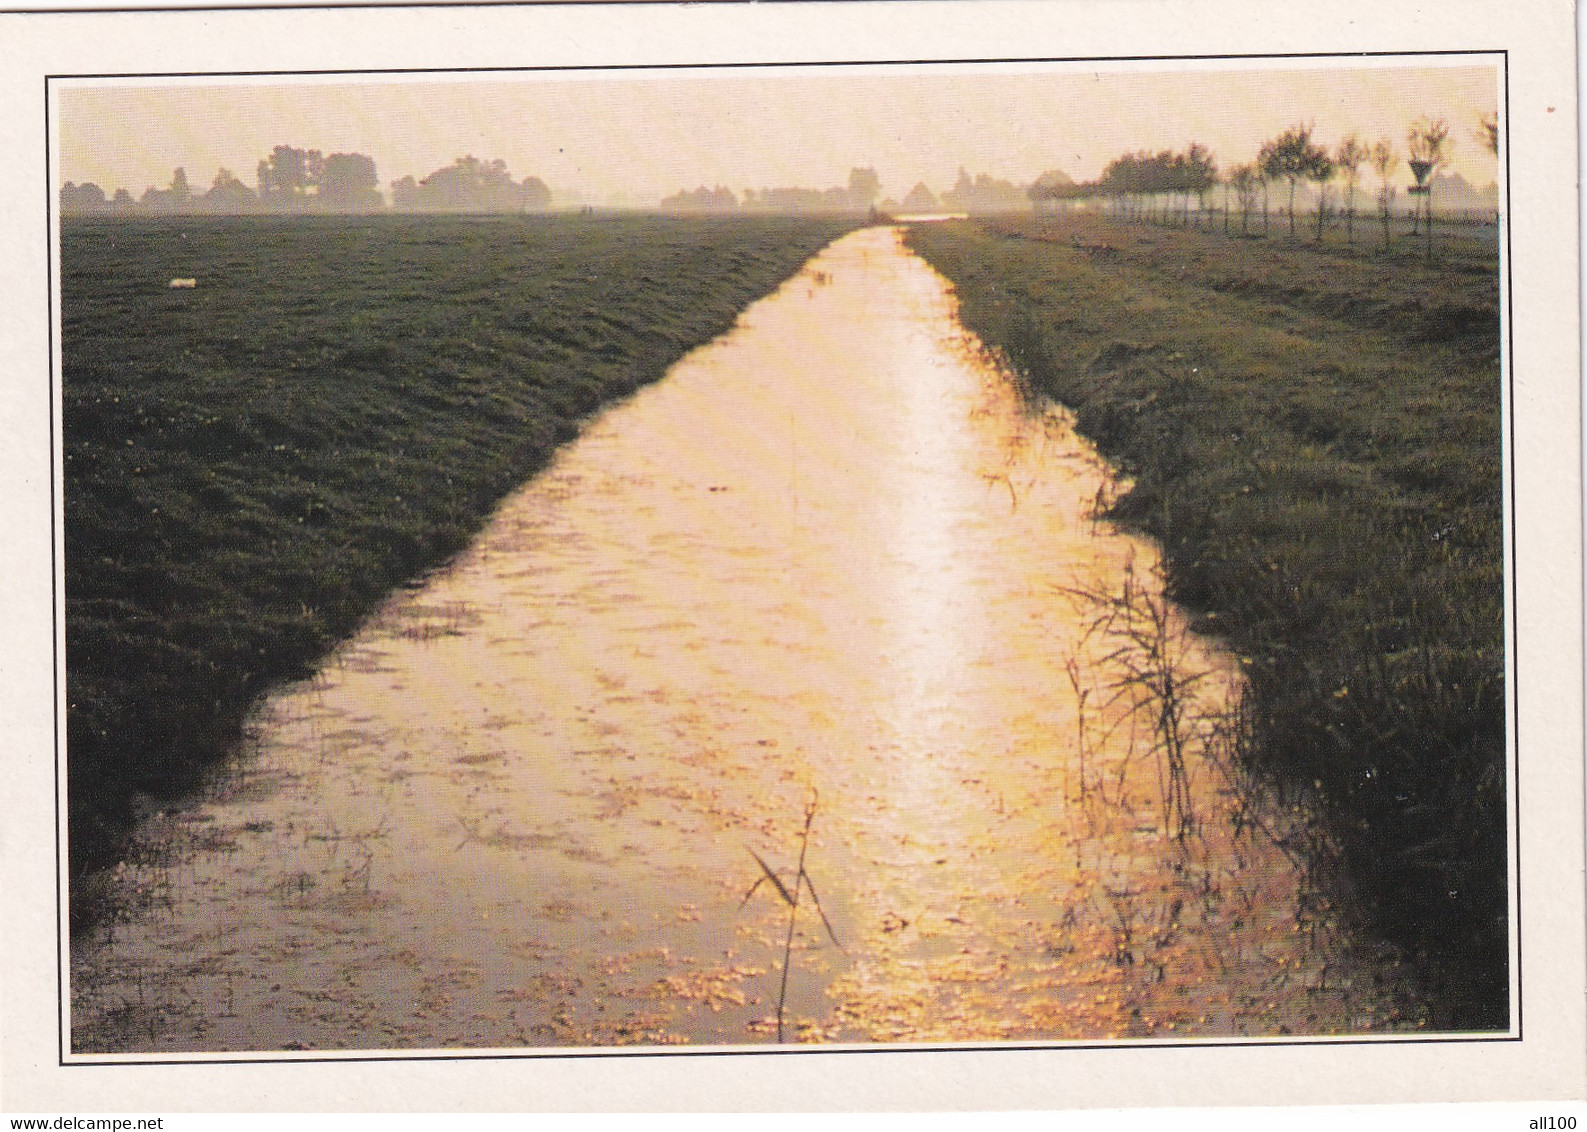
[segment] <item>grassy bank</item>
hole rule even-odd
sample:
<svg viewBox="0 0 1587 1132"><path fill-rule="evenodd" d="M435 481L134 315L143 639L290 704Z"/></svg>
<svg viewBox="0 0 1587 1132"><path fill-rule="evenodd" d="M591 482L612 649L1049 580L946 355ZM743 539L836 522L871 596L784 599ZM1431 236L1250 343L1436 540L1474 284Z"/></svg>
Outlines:
<svg viewBox="0 0 1587 1132"><path fill-rule="evenodd" d="M1507 901L1501 398L1496 244L1476 237L1445 247L1430 267L1410 248L1383 256L1366 237L1356 249L1133 226L1077 217L916 225L909 243L957 285L965 322L1008 355L1039 389L1076 410L1080 427L1135 484L1115 513L1162 542L1174 594L1243 655L1253 695L1252 759L1270 779L1314 796L1371 926L1422 957L1454 1026L1485 1028L1507 1024Z"/></svg>
<svg viewBox="0 0 1587 1132"><path fill-rule="evenodd" d="M272 683L307 674L327 648L351 632L386 593L460 550L501 497L540 468L590 411L657 378L685 352L730 328L738 314L849 225L834 219L537 218L215 219L67 222L62 237L64 396L63 416L70 856L74 873L114 859L137 791L162 799L188 788L238 730L249 704ZM193 290L167 289L174 276L197 279Z"/></svg>

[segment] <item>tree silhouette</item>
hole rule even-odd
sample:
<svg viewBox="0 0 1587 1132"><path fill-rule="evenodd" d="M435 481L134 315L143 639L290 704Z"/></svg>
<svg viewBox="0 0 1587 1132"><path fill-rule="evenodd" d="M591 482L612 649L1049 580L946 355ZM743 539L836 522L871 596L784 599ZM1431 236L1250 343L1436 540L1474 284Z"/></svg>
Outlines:
<svg viewBox="0 0 1587 1132"><path fill-rule="evenodd" d="M383 200L378 189L379 182L374 160L366 155L335 153L325 158L318 178L316 200L319 207L340 211L367 211L382 208Z"/></svg>
<svg viewBox="0 0 1587 1132"><path fill-rule="evenodd" d="M1426 223L1427 254L1430 261L1433 254L1433 223L1432 192L1435 175L1447 164L1448 150L1452 145L1449 139L1449 127L1443 119L1424 119L1413 124L1408 135L1408 145L1410 153L1409 165L1416 179Z"/></svg>
<svg viewBox="0 0 1587 1132"><path fill-rule="evenodd" d="M544 211L550 207L553 196L552 191L546 183L536 176L528 176L518 186L517 198L521 206L531 211Z"/></svg>
<svg viewBox="0 0 1587 1132"><path fill-rule="evenodd" d="M721 185L711 188L702 185L693 190L682 190L660 201L661 211L672 212L730 212L738 208L738 201L731 189Z"/></svg>
<svg viewBox="0 0 1587 1132"><path fill-rule="evenodd" d="M1008 211L1024 207L1030 201L1027 192L1010 182L981 172L972 178L964 167L960 167L955 185L940 196L943 207L968 212L989 212Z"/></svg>
<svg viewBox="0 0 1587 1132"><path fill-rule="evenodd" d="M1166 165L1163 186L1170 194L1170 207L1175 196L1182 197L1181 226L1188 227L1189 221L1189 203L1191 195L1189 183L1189 172L1186 155L1181 153L1170 153ZM1165 223L1167 219L1167 210L1165 206Z"/></svg>
<svg viewBox="0 0 1587 1132"><path fill-rule="evenodd" d="M826 211L834 208L820 190L798 187L763 187L751 196L747 192L744 207L753 207L762 212L785 213L798 213ZM846 190L835 190L842 193L846 197Z"/></svg>
<svg viewBox="0 0 1587 1132"><path fill-rule="evenodd" d="M1370 161L1379 178L1378 203L1382 225L1385 251L1389 249L1391 236L1390 219L1394 190L1392 176L1400 158L1389 139L1380 139L1373 146L1370 153Z"/></svg>
<svg viewBox="0 0 1587 1132"><path fill-rule="evenodd" d="M284 145L276 145L268 157L260 162L258 169L258 194L261 201L272 207L283 209L301 208L311 187L317 183L323 168L323 157L318 150L304 150Z"/></svg>
<svg viewBox="0 0 1587 1132"><path fill-rule="evenodd" d="M184 168L175 169L168 188L149 187L137 201L123 188L108 202L98 186L65 184L61 191L62 212L76 214L93 210L158 214L174 213L321 212L373 212L385 209L374 159L359 153L331 153L328 157L315 150L280 144L256 164L257 189L251 189L227 168L219 168L207 192L195 193ZM391 183L393 205L397 210L418 208L439 211L512 212L550 207L552 190L536 176L514 183L502 160L487 161L466 157L418 182L411 175Z"/></svg>
<svg viewBox="0 0 1587 1132"><path fill-rule="evenodd" d="M1343 140L1336 148L1333 161L1345 183L1347 242L1353 243L1354 198L1359 177L1360 166L1369 156L1368 150L1353 133Z"/></svg>
<svg viewBox="0 0 1587 1132"><path fill-rule="evenodd" d="M1317 201L1315 211L1318 243L1322 241L1327 220L1331 212L1331 183L1335 175L1335 168L1331 158L1324 155L1321 159L1312 163L1307 173L1308 178L1317 186Z"/></svg>
<svg viewBox="0 0 1587 1132"><path fill-rule="evenodd" d="M922 182L918 182L903 199L902 206L905 210L912 212L927 212L934 211L938 206L938 201L936 196L929 187Z"/></svg>
<svg viewBox="0 0 1587 1132"><path fill-rule="evenodd" d="M392 208L402 211L509 213L549 207L552 192L541 179L530 177L520 184L513 181L505 162L499 159L483 161L470 155L455 160L453 164L437 170L418 182L411 175L392 183Z"/></svg>
<svg viewBox="0 0 1587 1132"><path fill-rule="evenodd" d="M218 170L210 188L203 198L205 210L226 213L251 211L257 205L258 199L255 193L224 167Z"/></svg>
<svg viewBox="0 0 1587 1132"><path fill-rule="evenodd" d="M1283 179L1289 183L1289 199L1288 208L1291 236L1295 235L1295 213L1294 202L1296 185L1303 178L1325 181L1331 175L1332 165L1327 153L1312 142L1313 126L1308 123L1289 128L1277 138L1263 144L1259 154L1259 163L1265 176L1270 179Z"/></svg>
<svg viewBox="0 0 1587 1132"><path fill-rule="evenodd" d="M1077 199L1082 196L1091 195L1091 186L1076 185L1068 174L1058 169L1053 169L1042 172L1027 189L1027 195L1039 211L1045 203L1051 202L1056 208L1061 201Z"/></svg>
<svg viewBox="0 0 1587 1132"><path fill-rule="evenodd" d="M950 208L962 208L968 211L970 201L974 192L974 186L973 181L968 172L964 167L960 165L956 181L953 187L942 194L942 202Z"/></svg>
<svg viewBox="0 0 1587 1132"><path fill-rule="evenodd" d="M1242 219L1241 231L1242 235L1248 234L1249 215L1261 185L1261 176L1255 163L1247 163L1236 166L1229 174L1229 182L1233 187L1240 204Z"/></svg>
<svg viewBox="0 0 1587 1132"><path fill-rule="evenodd" d="M1198 212L1205 211L1205 196L1218 181L1218 167L1209 149L1199 143L1192 142L1185 153L1179 166L1182 171L1182 187L1186 195L1186 212L1188 220L1188 202L1190 196L1196 196L1198 203Z"/></svg>
<svg viewBox="0 0 1587 1132"><path fill-rule="evenodd" d="M850 170L848 185L848 194L854 208L865 209L871 206L880 192L880 180L874 168L856 168Z"/></svg>
<svg viewBox="0 0 1587 1132"><path fill-rule="evenodd" d="M1155 202L1158 222L1166 226L1172 196L1182 176L1182 160L1171 151L1163 150L1147 158L1141 173L1141 188L1152 197Z"/></svg>
<svg viewBox="0 0 1587 1132"><path fill-rule="evenodd" d="M62 215L79 215L103 211L108 205L103 189L91 181L78 186L68 180L60 190L59 207Z"/></svg>
<svg viewBox="0 0 1587 1132"><path fill-rule="evenodd" d="M1499 142L1499 129L1497 112L1479 118L1479 139L1492 154L1497 155Z"/></svg>
<svg viewBox="0 0 1587 1132"><path fill-rule="evenodd" d="M188 211L191 200L191 191L184 169L178 167L173 173L171 184L167 189L157 189L152 186L148 187L138 202L142 209L151 213L171 213Z"/></svg>
<svg viewBox="0 0 1587 1132"><path fill-rule="evenodd" d="M1269 234L1269 214L1271 179L1267 174L1261 163L1257 161L1254 165L1257 179L1257 183L1260 188L1262 200L1262 211L1263 233L1265 239Z"/></svg>
<svg viewBox="0 0 1587 1132"><path fill-rule="evenodd" d="M1128 219L1130 194L1135 190L1133 185L1135 164L1135 157L1128 155L1111 160L1092 187L1096 193L1112 198L1115 215L1123 214Z"/></svg>
<svg viewBox="0 0 1587 1132"><path fill-rule="evenodd" d="M391 183L393 209L401 211L414 210L418 208L418 185L416 179L411 175L407 175L399 180Z"/></svg>
<svg viewBox="0 0 1587 1132"><path fill-rule="evenodd" d="M1065 178L1062 183L1045 183L1040 178L1028 193L1033 200L1102 197L1111 199L1115 214L1130 220L1145 218L1153 222L1166 223L1177 209L1183 226L1189 226L1189 200L1197 198L1199 211L1207 212L1206 197L1220 182L1218 168L1208 148L1194 142L1182 153L1163 150L1154 154L1140 151L1113 159L1096 180L1076 187Z"/></svg>

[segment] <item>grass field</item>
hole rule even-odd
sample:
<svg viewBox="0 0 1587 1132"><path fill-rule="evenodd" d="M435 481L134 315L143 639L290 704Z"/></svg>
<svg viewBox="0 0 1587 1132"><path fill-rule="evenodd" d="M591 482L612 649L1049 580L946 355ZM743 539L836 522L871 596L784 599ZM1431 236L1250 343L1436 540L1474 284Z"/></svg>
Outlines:
<svg viewBox="0 0 1587 1132"><path fill-rule="evenodd" d="M1137 226L1080 215L916 225L909 243L957 285L964 321L1029 375L1035 387L1076 410L1080 427L1134 483L1114 513L1163 543L1173 592L1242 655L1252 692L1248 756L1262 772L1318 806L1359 906L1375 929L1422 957L1434 989L1465 1027L1502 1027L1508 1020L1503 505L1498 249L1490 231L1444 242L1431 266L1419 241L1382 254L1370 227L1350 247L1337 235L1326 245Z"/></svg>
<svg viewBox="0 0 1587 1132"><path fill-rule="evenodd" d="M162 799L189 787L236 733L251 702L274 682L305 675L329 647L350 633L385 594L460 550L502 496L537 471L591 410L661 376L683 353L727 330L739 314L850 225L837 219L435 218L325 218L67 222L62 233L63 411L70 859L74 873L114 859L137 791ZM197 279L193 290L167 289L174 276Z"/></svg>

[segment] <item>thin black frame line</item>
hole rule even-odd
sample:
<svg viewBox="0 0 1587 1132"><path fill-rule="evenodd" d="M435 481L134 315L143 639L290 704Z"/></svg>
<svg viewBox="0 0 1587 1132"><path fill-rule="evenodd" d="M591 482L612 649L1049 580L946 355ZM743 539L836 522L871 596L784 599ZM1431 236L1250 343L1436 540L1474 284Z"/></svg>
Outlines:
<svg viewBox="0 0 1587 1132"><path fill-rule="evenodd" d="M1312 1038L1291 1041L1257 1038L1242 1041L1225 1039L1144 1042L1010 1043L991 1045L887 1045L827 1047L801 1044L780 1046L682 1049L664 1046L612 1048L581 1047L469 1052L462 1051L363 1053L330 1056L280 1057L280 1051L262 1051L259 1057L243 1057L232 1053L213 1058L200 1054L173 1053L164 1058L129 1058L116 1055L100 1055L100 1060L76 1060L63 1063L61 1068L99 1068L169 1066L332 1064L353 1063L521 1061L583 1059L640 1060L661 1057L721 1057L802 1055L839 1055L1032 1052L1133 1052L1144 1050L1307 1048L1432 1045L1486 1045L1521 1042L1519 1035L1439 1035L1439 1036Z"/></svg>
<svg viewBox="0 0 1587 1132"><path fill-rule="evenodd" d="M425 0L415 3L394 3L381 0L333 0L326 3L296 3L171 5L139 7L87 6L72 8L0 8L2 15L60 15L125 13L130 14L235 11L290 11L326 9L441 10L480 8L611 7L620 2L623 7L748 7L752 2L758 6L796 7L812 3L817 0L703 0L646 0L471 0L465 3L448 3L441 0ZM875 3L908 4L914 0L870 0Z"/></svg>
<svg viewBox="0 0 1587 1132"><path fill-rule="evenodd" d="M55 366L56 329L55 272L57 254L55 189L49 174L51 153L50 79L44 81L45 170L46 272L47 339L49 379L49 466L51 593L52 725L54 774L55 856L56 895L55 908L57 971L57 1048L63 1060L67 1052L69 1020L63 1003L70 986L64 975L67 960L69 928L62 933L65 911L63 900L68 885L62 851L69 829L62 830L63 786L61 768L66 753L62 735L61 680L63 669L60 641L66 627L60 586L65 560L57 552L57 543L63 532L57 521L58 505L64 498L64 482L60 502L56 493L57 459L56 381ZM64 420L60 421L61 434L64 438ZM62 394L64 398L64 376L62 372Z"/></svg>
<svg viewBox="0 0 1587 1132"><path fill-rule="evenodd" d="M855 1048L713 1049L680 1050L666 1047L629 1052L584 1050L432 1055L423 1053L288 1059L186 1056L179 1060L68 1060L66 1017L60 1006L67 986L59 925L62 901L60 805L61 773L59 625L53 625L52 654L54 658L57 834L57 991L59 1068L174 1065L256 1065L309 1063L571 1059L606 1058L760 1056L795 1053L832 1054L978 1052L1074 1050L1200 1049L1498 1043L1523 1041L1523 926L1520 901L1519 712L1514 729L1516 756L1514 780L1506 785L1516 799L1513 845L1508 846L1515 871L1515 891L1511 895L1516 931L1516 988L1513 1034L1444 1034L1402 1038L1391 1035L1363 1035L1330 1040L1256 1039L1245 1041L1067 1044L1016 1044ZM500 68L441 68L110 74L49 74L45 76L45 136L47 265L54 261L53 229L56 201L48 173L53 141L49 128L49 98L52 82L84 78L292 76L330 74L501 73L562 71L717 70L733 68L949 65L1000 63L1118 62L1229 59L1349 58L1498 55L1505 93L1504 136L1508 144L1510 122L1508 48L1423 51L1309 52L1165 56L1048 57L899 60L799 61L788 63L623 64ZM1511 332L1509 347L1511 546L1510 594L1519 597L1516 574L1519 558L1515 526L1514 299L1512 279L1507 272L1505 296ZM55 555L56 506L55 493L54 301L53 284L46 287L50 337L52 596L58 583L59 565ZM1503 239L1507 266L1512 265L1510 147L1505 144L1506 206ZM1512 604L1510 667L1519 651L1519 629ZM1509 681L1515 704L1519 703L1518 679ZM600 0L552 0L569 4L596 3ZM388 5L331 5L325 7L392 7ZM637 0L642 3L668 4L673 0ZM464 7L470 5L422 5L428 7ZM488 3L479 6L534 6Z"/></svg>
<svg viewBox="0 0 1587 1132"><path fill-rule="evenodd" d="M93 72L48 74L46 80L165 78L237 78L289 76L460 74L581 73L600 71L750 70L880 66L955 66L999 64L1151 62L1280 59L1368 59L1402 57L1507 55L1507 49L1474 48L1405 51L1246 53L1183 55L986 57L892 59L866 59L677 63L652 63L492 66L363 68L331 68L288 70L129 72Z"/></svg>
<svg viewBox="0 0 1587 1132"><path fill-rule="evenodd" d="M1511 896L1516 926L1514 1028L1517 1036L1524 1037L1524 982L1522 906L1520 767L1522 752L1520 743L1519 676L1520 633L1518 624L1519 588L1518 582L1519 552L1515 382L1513 217L1510 130L1510 93L1507 51L1501 69L1504 98L1503 142L1505 165L1505 207L1503 231L1503 262L1507 316L1504 327L1507 339L1510 460L1510 514L1509 613L1510 643L1507 652L1507 680L1513 726L1507 729L1515 754L1513 781L1507 781L1507 809L1514 806L1514 840L1510 847L1514 873L1514 890Z"/></svg>

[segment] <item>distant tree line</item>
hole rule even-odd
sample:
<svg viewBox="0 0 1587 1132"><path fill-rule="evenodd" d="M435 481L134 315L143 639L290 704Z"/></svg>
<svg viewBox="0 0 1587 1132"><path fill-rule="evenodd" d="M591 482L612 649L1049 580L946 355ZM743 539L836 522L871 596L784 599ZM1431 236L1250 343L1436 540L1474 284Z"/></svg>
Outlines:
<svg viewBox="0 0 1587 1132"><path fill-rule="evenodd" d="M1069 202L1100 201L1125 220L1210 226L1220 215L1226 232L1238 212L1240 233L1250 235L1259 199L1261 233L1270 232L1270 189L1282 188L1289 236L1298 235L1297 190L1304 186L1311 201L1315 238L1320 241L1328 228L1343 222L1347 240L1353 242L1362 170L1369 167L1378 178L1375 202L1385 247L1389 244L1398 188L1394 178L1404 163L1414 179L1406 188L1413 235L1423 231L1431 241L1434 194L1443 191L1469 205L1489 200L1458 175L1444 176L1452 146L1449 126L1443 119L1421 119L1407 133L1408 157L1403 158L1389 138L1367 143L1354 133L1329 150L1316 141L1312 123L1297 124L1261 144L1254 159L1222 171L1207 148L1193 141L1184 151L1136 152L1113 159L1094 182L1079 183L1045 176L1027 190L1036 208L1062 208ZM1495 155L1500 141L1496 114L1480 119L1477 137ZM1222 209L1210 208L1207 200L1221 191Z"/></svg>
<svg viewBox="0 0 1587 1132"><path fill-rule="evenodd" d="M746 188L738 193L723 185L682 190L661 200L660 207L665 212L728 212L827 213L862 212L876 207L885 212L927 212L931 211L998 212L1029 209L1032 205L1026 187L982 173L973 177L961 166L955 185L938 195L923 183L917 183L901 201L891 198L876 202L881 192L881 181L874 168L852 168L847 184L824 189L797 187Z"/></svg>
<svg viewBox="0 0 1587 1132"><path fill-rule="evenodd" d="M469 156L455 161L452 165L436 171L418 182L410 175L392 183L392 207L399 211L488 212L540 211L550 207L552 192L538 177L531 176L520 182L514 182L504 161L499 159L486 162Z"/></svg>
<svg viewBox="0 0 1587 1132"><path fill-rule="evenodd" d="M207 191L194 193L184 169L177 167L167 188L150 187L137 199L122 187L109 196L98 184L65 182L59 194L62 215L127 214L373 213L387 209L373 158L361 153L323 153L280 144L257 164L255 185L251 188L229 170L221 167ZM517 212L542 210L550 207L552 192L537 176L514 182L503 160L484 161L468 155L422 179L407 176L391 184L391 209L410 212Z"/></svg>
<svg viewBox="0 0 1587 1132"><path fill-rule="evenodd" d="M722 185L683 190L661 199L659 206L663 212L680 213L751 211L785 214L862 212L872 208L880 189L880 180L874 168L851 168L847 184L823 190L801 187L745 188L741 195Z"/></svg>
<svg viewBox="0 0 1587 1132"><path fill-rule="evenodd" d="M923 212L938 211L980 213L1006 212L1029 208L1030 200L1028 188L984 173L971 177L966 168L960 167L955 184L938 196L922 182L916 184L899 203L888 201L882 206L888 211Z"/></svg>

